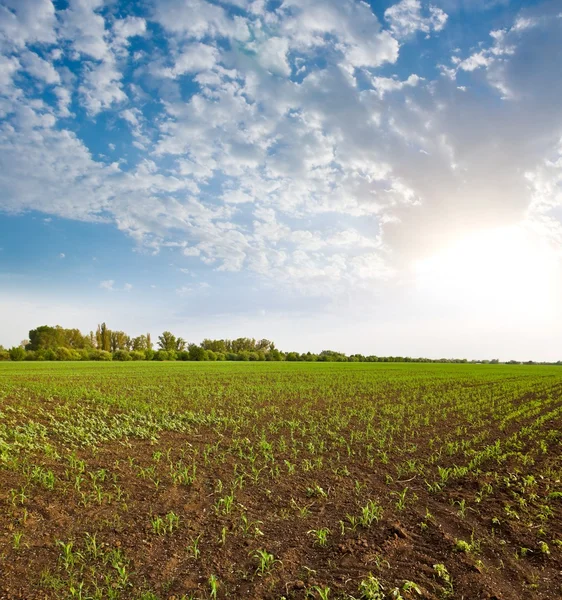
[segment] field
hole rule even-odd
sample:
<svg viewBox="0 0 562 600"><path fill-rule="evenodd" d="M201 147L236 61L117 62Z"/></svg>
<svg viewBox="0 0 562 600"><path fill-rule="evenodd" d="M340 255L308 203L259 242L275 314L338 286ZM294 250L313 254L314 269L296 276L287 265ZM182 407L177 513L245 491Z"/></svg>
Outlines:
<svg viewBox="0 0 562 600"><path fill-rule="evenodd" d="M479 365L293 363L0 363L0 599L159 599L268 598L367 599L552 599L562 597L562 367Z"/></svg>

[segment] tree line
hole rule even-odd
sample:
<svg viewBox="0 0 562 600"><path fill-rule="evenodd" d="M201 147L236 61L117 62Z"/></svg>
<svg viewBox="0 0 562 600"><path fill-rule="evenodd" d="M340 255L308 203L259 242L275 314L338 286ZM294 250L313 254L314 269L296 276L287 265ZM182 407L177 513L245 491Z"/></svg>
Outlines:
<svg viewBox="0 0 562 600"><path fill-rule="evenodd" d="M277 361L300 362L390 362L435 363L478 363L499 364L499 359L475 361L464 359L436 359L355 354L348 355L332 350L325 350L319 353L281 352L271 340L244 337L233 339L204 339L200 344L190 343L166 330L158 337L155 348L149 333L131 337L123 331L109 329L105 323L100 323L95 330L84 336L79 329L44 325L29 331L29 338L8 350L0 345L0 360L26 361L128 361L133 360L178 361ZM510 364L522 364L517 361L509 361ZM540 364L532 361L523 364Z"/></svg>

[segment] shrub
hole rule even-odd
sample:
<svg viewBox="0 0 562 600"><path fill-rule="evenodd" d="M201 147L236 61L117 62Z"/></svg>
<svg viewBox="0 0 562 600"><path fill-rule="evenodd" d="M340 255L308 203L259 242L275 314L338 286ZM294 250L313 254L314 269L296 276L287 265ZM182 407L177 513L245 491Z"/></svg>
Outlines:
<svg viewBox="0 0 562 600"><path fill-rule="evenodd" d="M9 356L12 361L21 361L25 359L26 352L23 348L19 347L12 347L9 351Z"/></svg>
<svg viewBox="0 0 562 600"><path fill-rule="evenodd" d="M162 350L157 350L154 355L153 360L158 361L165 361L170 360L170 354L168 351Z"/></svg>
<svg viewBox="0 0 562 600"><path fill-rule="evenodd" d="M3 349L1 350L0 351L0 361L5 361L10 360L10 355L8 351Z"/></svg>
<svg viewBox="0 0 562 600"><path fill-rule="evenodd" d="M122 361L128 361L132 360L130 354L127 350L121 349L117 349L113 354L113 360Z"/></svg>
<svg viewBox="0 0 562 600"><path fill-rule="evenodd" d="M283 360L283 356L281 352L280 351L276 349L272 349L265 355L267 361L279 361Z"/></svg>
<svg viewBox="0 0 562 600"><path fill-rule="evenodd" d="M68 348L64 347L57 347L55 351L56 359L58 361L69 361L76 360L76 357L73 351Z"/></svg>
<svg viewBox="0 0 562 600"><path fill-rule="evenodd" d="M132 351L130 352L130 356L131 360L136 361L138 361L145 360L146 356L144 351L136 350L137 351Z"/></svg>
<svg viewBox="0 0 562 600"><path fill-rule="evenodd" d="M99 361L111 361L112 359L112 354L109 352L102 350L94 349L89 352L89 354L90 360Z"/></svg>
<svg viewBox="0 0 562 600"><path fill-rule="evenodd" d="M205 360L205 350L200 346L196 344L189 344L188 348L190 360L196 361L200 361Z"/></svg>
<svg viewBox="0 0 562 600"><path fill-rule="evenodd" d="M56 354L55 352L51 347L43 352L43 360L52 361L56 360Z"/></svg>

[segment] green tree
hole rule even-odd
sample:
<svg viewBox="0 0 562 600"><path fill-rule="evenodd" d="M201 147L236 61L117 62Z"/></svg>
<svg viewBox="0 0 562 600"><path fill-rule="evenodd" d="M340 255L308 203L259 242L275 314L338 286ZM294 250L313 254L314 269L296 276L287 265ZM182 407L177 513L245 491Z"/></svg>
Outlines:
<svg viewBox="0 0 562 600"><path fill-rule="evenodd" d="M13 346L9 351L9 355L11 360L14 361L20 361L24 360L26 355L26 351L21 347L17 346L19 347Z"/></svg>
<svg viewBox="0 0 562 600"><path fill-rule="evenodd" d="M172 333L168 331L164 331L160 337L159 335L158 341L158 345L160 349L168 352L176 350L176 337Z"/></svg>
<svg viewBox="0 0 562 600"><path fill-rule="evenodd" d="M130 338L122 331L111 331L110 337L111 349L112 352L116 352L118 350L128 350L131 342Z"/></svg>
<svg viewBox="0 0 562 600"><path fill-rule="evenodd" d="M63 328L44 325L29 331L29 342L26 346L26 350L38 350L53 349L61 345L63 340L62 341L61 329Z"/></svg>
<svg viewBox="0 0 562 600"><path fill-rule="evenodd" d="M98 327L99 333L99 338L98 349L103 351L110 352L111 350L111 331L109 330L104 322Z"/></svg>
<svg viewBox="0 0 562 600"><path fill-rule="evenodd" d="M147 343L147 339L145 335L141 335L132 339L132 349L135 351L143 351L148 349Z"/></svg>
<svg viewBox="0 0 562 600"><path fill-rule="evenodd" d="M205 360L205 356L206 351L200 346L196 344L189 344L188 348L189 356L189 360L194 361L200 361Z"/></svg>

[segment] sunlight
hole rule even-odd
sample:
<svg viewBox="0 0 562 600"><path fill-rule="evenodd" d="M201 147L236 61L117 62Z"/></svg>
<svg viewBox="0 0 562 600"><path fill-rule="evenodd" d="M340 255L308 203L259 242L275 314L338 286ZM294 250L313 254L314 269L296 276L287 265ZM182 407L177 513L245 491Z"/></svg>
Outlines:
<svg viewBox="0 0 562 600"><path fill-rule="evenodd" d="M523 226L513 226L478 231L467 236L455 244L430 257L417 261L414 266L418 288L438 304L466 309L475 314L501 314L507 316L546 316L554 304L554 287L557 283L554 275L556 267L555 257L546 243Z"/></svg>

